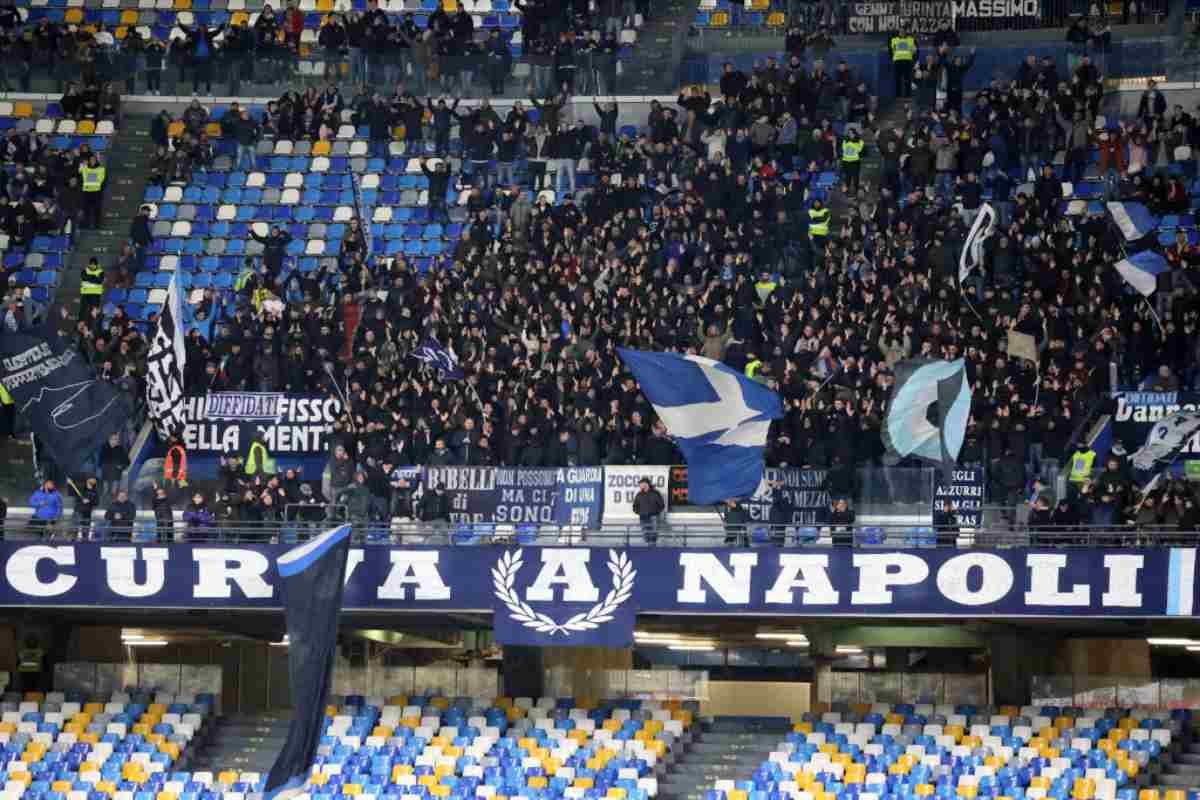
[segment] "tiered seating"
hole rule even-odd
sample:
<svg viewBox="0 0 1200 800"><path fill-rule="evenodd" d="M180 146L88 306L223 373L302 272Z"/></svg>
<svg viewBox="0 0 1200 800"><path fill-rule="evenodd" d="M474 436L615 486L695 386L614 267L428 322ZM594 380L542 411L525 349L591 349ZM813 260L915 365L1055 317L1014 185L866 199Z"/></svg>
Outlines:
<svg viewBox="0 0 1200 800"><path fill-rule="evenodd" d="M573 699L500 698L488 705L469 699L400 697L384 698L347 697L342 708L332 706L311 779L310 800L330 800L338 795L415 798L480 798L521 796L547 798L642 800L656 796L658 787L655 769L692 722L692 712L677 703L661 705L639 701L615 701L594 707L578 706Z"/></svg>
<svg viewBox="0 0 1200 800"><path fill-rule="evenodd" d="M52 22L98 27L102 25L118 39L123 39L131 28L139 28L144 35L165 41L174 34L182 35L181 26L200 24L213 27L244 22L252 27L267 0L16 0L18 11L26 21L35 24L44 19ZM498 30L508 40L513 57L519 58L523 51L520 10L507 0L381 0L379 7L394 18L412 12L416 26L424 30L428 25L429 16L441 5L448 13L457 13L460 6L474 17L477 40L484 41L492 30ZM300 0L299 8L305 15L300 54L303 59L318 52L318 33L333 10L345 10L344 4L335 4L334 0ZM631 53L629 49L637 40L637 30L628 28L620 33L620 42L624 47L620 57L628 58ZM361 14L367 10L367 0L351 0L350 7ZM276 12L280 13L280 5L275 3Z"/></svg>
<svg viewBox="0 0 1200 800"><path fill-rule="evenodd" d="M105 700L88 700L74 692L30 693L4 696L0 710L0 800L85 800L108 797L118 800L172 800L186 796L189 779L171 770L211 713L216 699L211 695L181 696L134 692L113 694Z"/></svg>
<svg viewBox="0 0 1200 800"><path fill-rule="evenodd" d="M697 27L721 29L736 26L783 28L787 24L786 3L775 0L751 0L747 2L728 0L700 0L694 23Z"/></svg>
<svg viewBox="0 0 1200 800"><path fill-rule="evenodd" d="M788 797L798 800L839 797L878 800L921 798L1053 798L1057 800L1158 800L1157 792L1138 794L1137 777L1165 756L1172 741L1190 717L1189 711L1133 713L1123 709L1093 710L1046 707L984 709L972 706L888 705L856 705L853 711L807 714L748 782L718 781L705 800L744 800L769 797ZM1186 800L1183 791L1175 798L1168 791L1168 800Z"/></svg>
<svg viewBox="0 0 1200 800"><path fill-rule="evenodd" d="M14 129L20 132L32 132L49 135L51 148L67 151L86 145L103 156L115 131L112 120L74 120L65 118L59 104L51 102L44 111L35 112L31 103L0 101L0 137ZM0 257L4 270L12 275L11 282L13 286L30 288L34 298L40 302L48 301L59 284L62 271L66 266L71 243L68 236L40 236L35 238L28 252L12 250L7 236L0 234Z"/></svg>

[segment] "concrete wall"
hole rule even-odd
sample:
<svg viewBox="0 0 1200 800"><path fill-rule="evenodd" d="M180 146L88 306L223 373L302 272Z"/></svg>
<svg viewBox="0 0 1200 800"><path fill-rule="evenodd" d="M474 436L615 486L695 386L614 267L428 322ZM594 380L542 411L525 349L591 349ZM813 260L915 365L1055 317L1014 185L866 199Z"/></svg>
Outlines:
<svg viewBox="0 0 1200 800"><path fill-rule="evenodd" d="M709 681L709 699L701 704L701 714L707 716L761 716L788 717L795 720L810 710L810 684L794 682Z"/></svg>

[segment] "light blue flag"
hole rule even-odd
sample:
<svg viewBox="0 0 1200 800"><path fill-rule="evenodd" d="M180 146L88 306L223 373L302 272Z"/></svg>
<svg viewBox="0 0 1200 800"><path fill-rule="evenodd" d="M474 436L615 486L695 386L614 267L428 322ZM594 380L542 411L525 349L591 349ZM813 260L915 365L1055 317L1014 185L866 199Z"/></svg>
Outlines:
<svg viewBox="0 0 1200 800"><path fill-rule="evenodd" d="M970 413L971 393L962 358L953 362L923 359L909 359L897 363L894 369L896 380L889 403L887 416L881 432L889 463L894 463L910 455L945 466L956 462L963 443ZM928 411L932 407L934 411L932 422Z"/></svg>
<svg viewBox="0 0 1200 800"><path fill-rule="evenodd" d="M1170 271L1170 266L1166 259L1157 253L1147 250L1135 254L1116 263L1115 267L1127 283L1146 298L1155 292L1157 284L1157 276Z"/></svg>
<svg viewBox="0 0 1200 800"><path fill-rule="evenodd" d="M700 356L644 352L619 348L619 353L688 462L689 502L703 505L755 494L763 476L765 447L771 419L783 418L782 400L775 392L721 363Z"/></svg>
<svg viewBox="0 0 1200 800"><path fill-rule="evenodd" d="M1136 241L1157 230L1159 222L1143 204L1134 202L1108 202L1106 206L1111 218L1127 241Z"/></svg>

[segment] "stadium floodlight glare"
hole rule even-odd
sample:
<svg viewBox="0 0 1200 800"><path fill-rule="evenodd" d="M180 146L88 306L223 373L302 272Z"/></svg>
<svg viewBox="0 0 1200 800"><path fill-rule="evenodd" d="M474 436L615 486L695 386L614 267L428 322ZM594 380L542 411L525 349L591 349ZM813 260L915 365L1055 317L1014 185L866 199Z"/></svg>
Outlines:
<svg viewBox="0 0 1200 800"><path fill-rule="evenodd" d="M864 650L860 647L845 645L840 645L835 648L835 654L848 655L862 654Z"/></svg>
<svg viewBox="0 0 1200 800"><path fill-rule="evenodd" d="M122 642L126 642L143 640L146 638L144 635L135 633L128 633L123 631L121 635Z"/></svg>
<svg viewBox="0 0 1200 800"><path fill-rule="evenodd" d="M137 639L135 640L125 640L124 643L126 646L151 647L165 646L169 643L165 640L161 640Z"/></svg>
<svg viewBox="0 0 1200 800"><path fill-rule="evenodd" d="M806 640L790 640L785 642L786 645L790 647L805 648L809 647L809 642Z"/></svg>
<svg viewBox="0 0 1200 800"><path fill-rule="evenodd" d="M798 632L759 632L755 634L755 638L766 640L784 640L789 642L796 641L807 641L806 634Z"/></svg>
<svg viewBox="0 0 1200 800"><path fill-rule="evenodd" d="M1200 652L1200 644L1192 644L1194 645L1189 645L1185 647L1186 650L1192 652Z"/></svg>
<svg viewBox="0 0 1200 800"><path fill-rule="evenodd" d="M690 643L688 644L677 644L671 645L667 648L672 651L693 651L697 652L712 651L716 648L710 644L698 644Z"/></svg>
<svg viewBox="0 0 1200 800"><path fill-rule="evenodd" d="M712 640L690 639L677 636L661 636L663 637L638 638L635 643L640 645L657 646L686 645L696 645L701 646L714 647L716 642Z"/></svg>
<svg viewBox="0 0 1200 800"><path fill-rule="evenodd" d="M1157 638L1149 638L1146 640L1148 644L1156 646L1177 646L1200 645L1200 641L1187 638L1168 638L1159 637Z"/></svg>

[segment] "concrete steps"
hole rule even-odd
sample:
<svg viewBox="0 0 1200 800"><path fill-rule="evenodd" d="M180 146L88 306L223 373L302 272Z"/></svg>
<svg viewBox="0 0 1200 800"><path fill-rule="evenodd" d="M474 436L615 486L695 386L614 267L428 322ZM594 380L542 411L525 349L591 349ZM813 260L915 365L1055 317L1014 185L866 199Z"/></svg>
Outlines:
<svg viewBox="0 0 1200 800"><path fill-rule="evenodd" d="M660 796L674 800L702 800L706 791L718 780L748 780L784 737L782 733L757 731L747 725L732 730L703 731L659 781Z"/></svg>
<svg viewBox="0 0 1200 800"><path fill-rule="evenodd" d="M209 770L215 772L226 769L265 773L269 771L285 742L291 720L289 716L274 713L257 715L230 715L218 720L208 744L200 748L193 757L193 770Z"/></svg>

